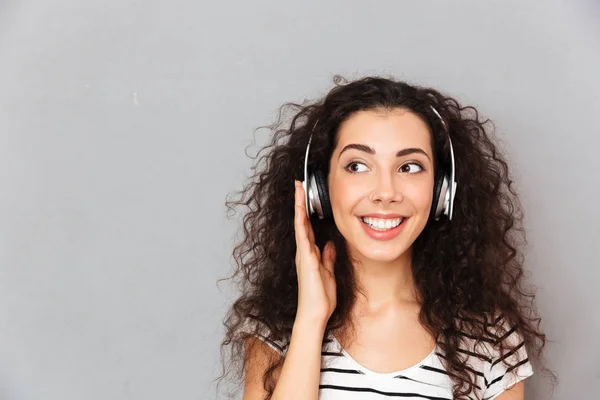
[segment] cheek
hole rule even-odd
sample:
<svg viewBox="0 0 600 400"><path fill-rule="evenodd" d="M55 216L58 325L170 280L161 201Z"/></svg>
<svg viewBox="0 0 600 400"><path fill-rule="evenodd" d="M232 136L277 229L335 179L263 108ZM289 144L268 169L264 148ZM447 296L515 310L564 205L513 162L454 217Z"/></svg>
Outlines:
<svg viewBox="0 0 600 400"><path fill-rule="evenodd" d="M336 209L346 212L350 212L367 196L369 191L367 180L356 179L356 177L342 174L335 175L331 175L328 182L329 188L329 193L332 206L334 213Z"/></svg>
<svg viewBox="0 0 600 400"><path fill-rule="evenodd" d="M405 181L401 192L405 200L409 200L416 209L425 208L431 205L433 194L433 186L434 188L433 176L422 174L422 175L410 178Z"/></svg>
<svg viewBox="0 0 600 400"><path fill-rule="evenodd" d="M356 212L357 206L361 201L360 191L348 180L337 176L329 182L329 190L331 205L333 213L333 217L336 225L342 234L346 237L352 224L351 216Z"/></svg>
<svg viewBox="0 0 600 400"><path fill-rule="evenodd" d="M331 203L333 209L341 209L346 210L352 207L353 200L356 196L356 192L352 186L343 182L341 179L337 179L330 183L329 187L329 191Z"/></svg>
<svg viewBox="0 0 600 400"><path fill-rule="evenodd" d="M421 184L413 187L407 187L404 193L405 199L409 199L415 208L420 209L425 209L429 208L432 202L433 195L432 193L433 189L433 185L425 185Z"/></svg>

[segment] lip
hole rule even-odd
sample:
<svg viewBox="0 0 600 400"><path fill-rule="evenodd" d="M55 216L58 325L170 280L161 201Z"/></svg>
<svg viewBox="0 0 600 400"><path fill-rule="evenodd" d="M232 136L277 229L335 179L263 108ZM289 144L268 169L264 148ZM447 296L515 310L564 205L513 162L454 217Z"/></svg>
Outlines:
<svg viewBox="0 0 600 400"><path fill-rule="evenodd" d="M396 227L385 231L379 231L374 229L370 227L362 221L363 217L359 217L359 222L363 228L366 234L373 239L380 241L385 241L393 239L399 235L402 231L406 223L409 218L404 216L402 223ZM383 215L381 214L370 214L366 217L370 217L374 215ZM386 217L389 218L398 218L402 216L398 216L396 217ZM387 214L390 215L398 215L396 214ZM383 218L379 216L378 218Z"/></svg>
<svg viewBox="0 0 600 400"><path fill-rule="evenodd" d="M409 218L406 216L394 213L370 213L372 214L368 214L360 216L359 218L369 217L371 218L386 219L405 218Z"/></svg>

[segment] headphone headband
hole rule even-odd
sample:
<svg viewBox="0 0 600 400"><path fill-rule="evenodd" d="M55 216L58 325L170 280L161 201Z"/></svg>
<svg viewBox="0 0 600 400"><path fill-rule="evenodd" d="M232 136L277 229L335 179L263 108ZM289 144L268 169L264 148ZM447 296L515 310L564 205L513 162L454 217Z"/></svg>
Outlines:
<svg viewBox="0 0 600 400"><path fill-rule="evenodd" d="M445 121L434 107L430 105L431 110L435 113L440 120L444 126L449 142L451 161L450 180L448 183L448 193L450 194L450 198L448 201L448 205L449 209L448 212L449 220L451 220L453 211L454 202L454 198L456 190L455 173L455 165L453 148L448 126Z"/></svg>

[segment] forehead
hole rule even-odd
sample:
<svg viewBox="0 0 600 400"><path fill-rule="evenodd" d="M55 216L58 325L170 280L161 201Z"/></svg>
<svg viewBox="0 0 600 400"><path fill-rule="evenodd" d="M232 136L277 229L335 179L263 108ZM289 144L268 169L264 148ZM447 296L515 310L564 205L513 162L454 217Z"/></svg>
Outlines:
<svg viewBox="0 0 600 400"><path fill-rule="evenodd" d="M397 108L392 110L377 110L359 111L353 114L340 125L336 142L336 152L342 149L346 144L355 143L366 144L374 148L379 153L386 150L394 153L402 147L421 147L429 154L431 154L431 137L428 125L420 116L406 109Z"/></svg>

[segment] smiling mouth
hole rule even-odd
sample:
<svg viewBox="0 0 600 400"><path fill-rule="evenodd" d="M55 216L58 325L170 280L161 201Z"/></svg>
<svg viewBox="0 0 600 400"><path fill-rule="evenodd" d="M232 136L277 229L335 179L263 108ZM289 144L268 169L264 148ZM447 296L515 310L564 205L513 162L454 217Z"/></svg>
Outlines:
<svg viewBox="0 0 600 400"><path fill-rule="evenodd" d="M360 220L366 225L370 228L379 231L386 231L398 227L406 219L405 217L393 218L386 218L388 219L365 217L361 217Z"/></svg>

